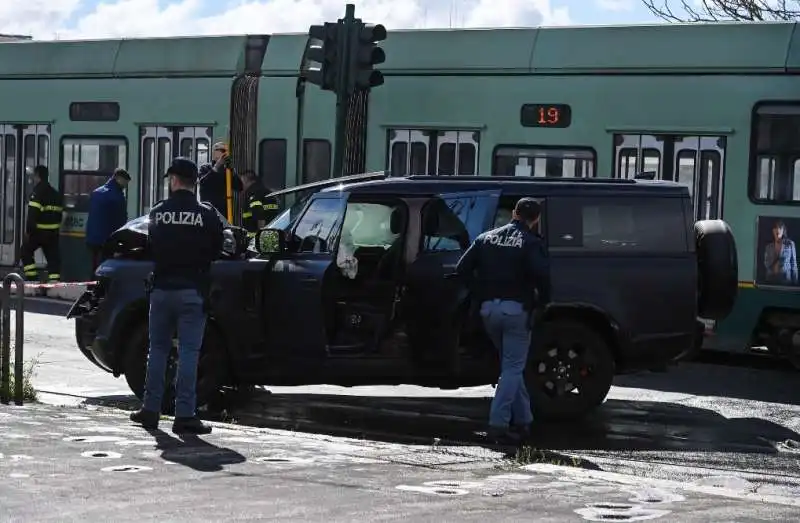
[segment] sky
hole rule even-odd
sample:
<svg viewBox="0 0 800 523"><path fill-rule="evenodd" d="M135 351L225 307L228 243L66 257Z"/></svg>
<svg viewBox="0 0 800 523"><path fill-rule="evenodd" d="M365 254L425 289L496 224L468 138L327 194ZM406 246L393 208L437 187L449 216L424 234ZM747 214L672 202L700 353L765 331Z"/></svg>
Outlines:
<svg viewBox="0 0 800 523"><path fill-rule="evenodd" d="M37 39L83 39L125 37L212 35L257 33L306 32L310 24L335 20L344 15L345 0L0 0L0 33L29 35ZM544 25L579 25L645 23L658 21L642 6L641 0L350 0L356 7L356 16L372 23L382 23L389 29L465 27L518 27Z"/></svg>

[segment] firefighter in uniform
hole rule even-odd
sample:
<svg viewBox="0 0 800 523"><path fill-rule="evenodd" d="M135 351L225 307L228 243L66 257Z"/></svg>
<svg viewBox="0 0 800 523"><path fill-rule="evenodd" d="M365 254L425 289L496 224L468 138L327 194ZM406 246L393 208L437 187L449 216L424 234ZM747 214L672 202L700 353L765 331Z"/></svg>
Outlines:
<svg viewBox="0 0 800 523"><path fill-rule="evenodd" d="M279 207L277 200L273 197L267 197L268 193L252 170L248 170L239 175L242 183L244 199L242 217L242 225L247 230L248 238L253 238L258 231L272 221L278 215Z"/></svg>
<svg viewBox="0 0 800 523"><path fill-rule="evenodd" d="M550 301L550 276L549 261L542 238L535 232L540 218L540 204L532 198L522 198L517 202L509 224L479 235L459 261L456 268L457 275L471 284L474 298L480 305L480 314L489 337L500 354L501 372L490 410L488 437L498 443L517 443L528 435L533 418L523 373L528 359L531 326L537 323L543 309Z"/></svg>
<svg viewBox="0 0 800 523"><path fill-rule="evenodd" d="M173 336L177 331L178 343L178 360L175 389L175 417L172 429L174 433L207 434L212 430L196 417L196 390L198 361L207 319L206 315L211 263L220 256L223 245L223 225L211 205L197 201L195 193L198 175L197 165L187 158L175 158L166 172L171 189L169 198L156 204L149 213L149 242L154 261L154 269L147 286L150 301L149 316L149 349L143 405L142 409L130 415L131 420L149 429L157 428L161 410L167 364L173 344Z"/></svg>
<svg viewBox="0 0 800 523"><path fill-rule="evenodd" d="M59 232L63 216L63 196L49 184L49 172L46 166L38 165L33 169L32 180L34 187L28 205L25 236L21 249L21 259L24 275L27 280L38 280L38 272L35 262L34 255L36 250L41 248L46 259L49 283L60 280L60 257Z"/></svg>

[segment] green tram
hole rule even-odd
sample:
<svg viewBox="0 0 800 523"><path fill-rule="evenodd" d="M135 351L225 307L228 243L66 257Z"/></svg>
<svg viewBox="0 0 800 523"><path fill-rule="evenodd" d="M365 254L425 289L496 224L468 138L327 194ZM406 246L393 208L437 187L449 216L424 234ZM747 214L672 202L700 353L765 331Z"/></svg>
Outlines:
<svg viewBox="0 0 800 523"><path fill-rule="evenodd" d="M367 169L430 175L608 176L629 178L641 173L686 184L694 192L696 219L723 218L731 225L739 246L740 290L737 308L727 320L709 327L706 345L740 351L759 345L790 355L800 342L800 301L793 235L800 236L800 32L796 23L732 24L717 24L469 30L392 31L386 41L385 84L370 92L367 116ZM330 177L335 108L334 96L308 85L301 113L297 95L297 77L307 35L289 34L215 37L0 43L0 166L2 176L0 266L16 262L29 187L25 172L38 162L50 166L52 182L64 192L67 217L62 232L65 278L78 281L92 277L83 238L89 193L120 165L134 176L128 191L129 215L144 213L165 194L161 175L170 158L179 154L207 162L211 142L230 138L237 167L255 168L267 185L275 189Z"/></svg>

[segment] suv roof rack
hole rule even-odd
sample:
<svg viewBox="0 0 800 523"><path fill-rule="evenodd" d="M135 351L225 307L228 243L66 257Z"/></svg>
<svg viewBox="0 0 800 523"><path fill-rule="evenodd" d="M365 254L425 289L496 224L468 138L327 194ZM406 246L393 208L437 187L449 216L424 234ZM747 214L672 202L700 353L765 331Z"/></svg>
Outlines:
<svg viewBox="0 0 800 523"><path fill-rule="evenodd" d="M470 175L438 176L428 175L412 175L403 177L410 180L435 180L440 183L448 180L459 181L468 181L472 180L489 181L515 182L519 183L542 182L581 183L630 184L634 184L637 182L631 179L609 178L572 178L550 177L531 177L527 176L523 177L517 176L488 176L482 175L480 176Z"/></svg>

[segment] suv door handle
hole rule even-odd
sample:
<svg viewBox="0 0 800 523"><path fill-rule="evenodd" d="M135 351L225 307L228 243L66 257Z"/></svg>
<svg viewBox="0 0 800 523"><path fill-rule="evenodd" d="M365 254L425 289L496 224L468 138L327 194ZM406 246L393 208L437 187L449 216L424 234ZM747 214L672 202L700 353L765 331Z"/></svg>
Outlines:
<svg viewBox="0 0 800 523"><path fill-rule="evenodd" d="M314 277L305 277L300 280L301 283L315 283L319 281L319 279Z"/></svg>

